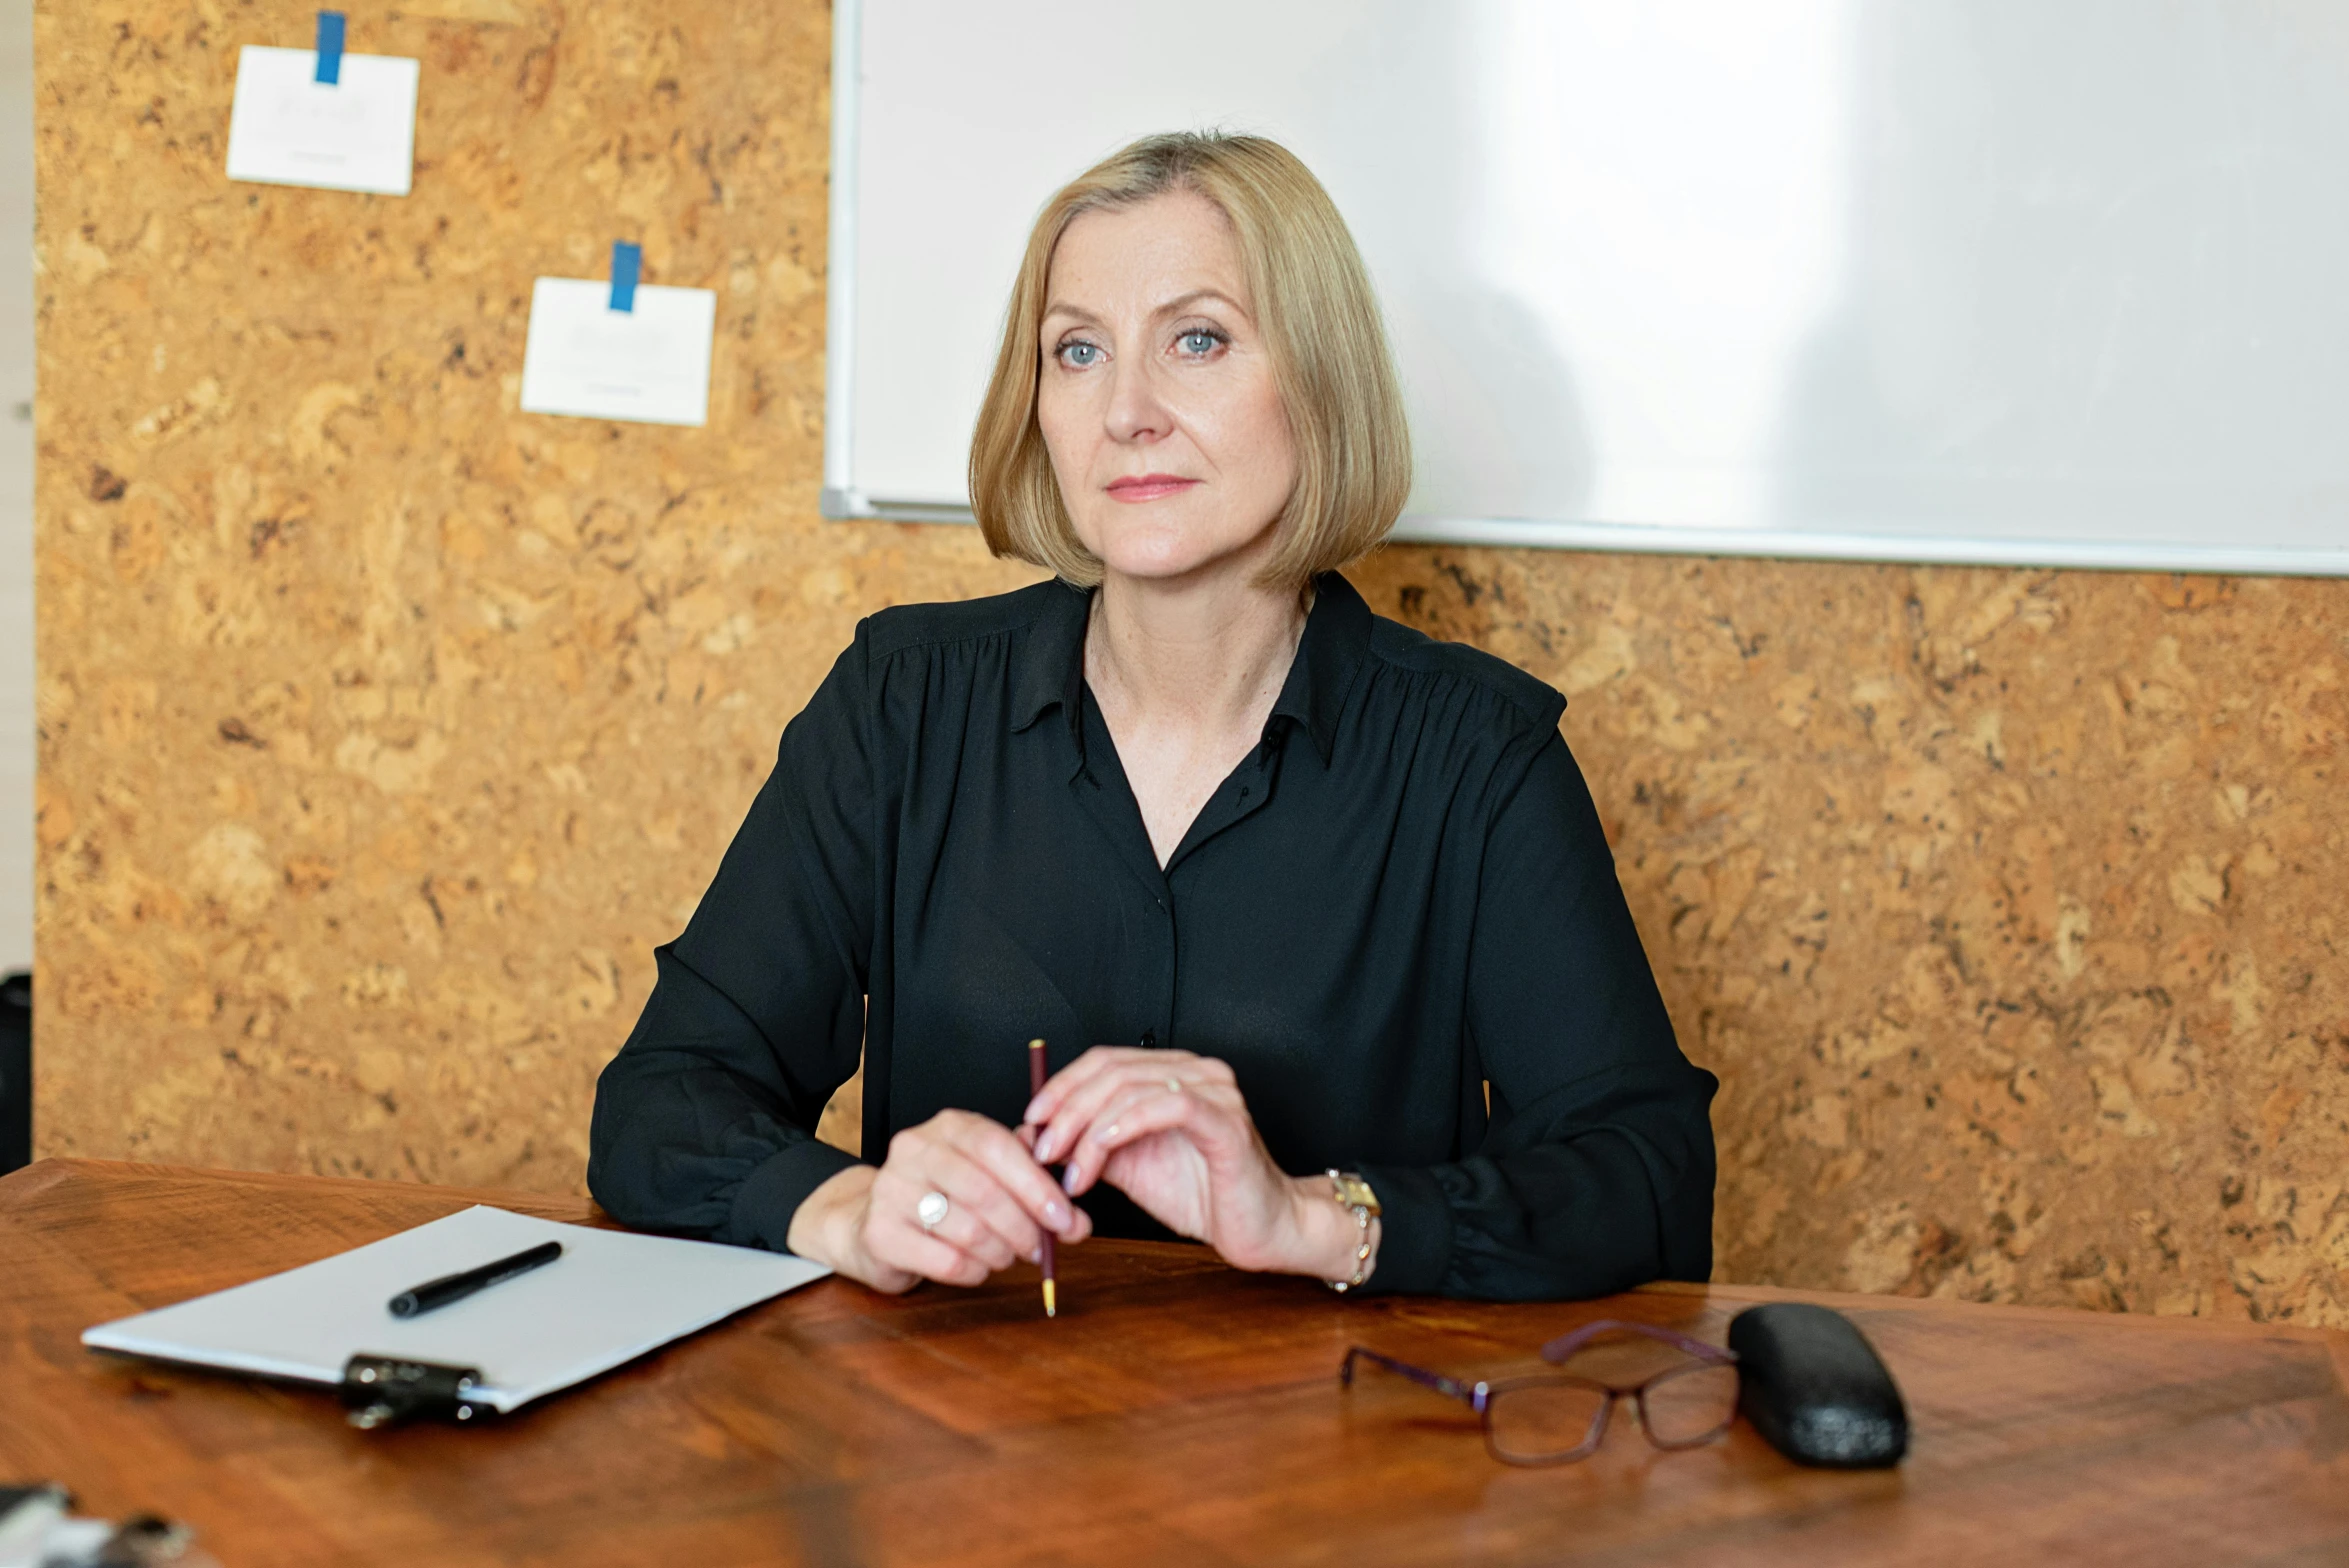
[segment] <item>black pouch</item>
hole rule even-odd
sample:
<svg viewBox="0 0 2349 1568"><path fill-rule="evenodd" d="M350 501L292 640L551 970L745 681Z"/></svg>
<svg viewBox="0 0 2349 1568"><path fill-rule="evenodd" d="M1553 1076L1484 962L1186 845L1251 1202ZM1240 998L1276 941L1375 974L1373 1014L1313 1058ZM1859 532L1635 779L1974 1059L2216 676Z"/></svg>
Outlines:
<svg viewBox="0 0 2349 1568"><path fill-rule="evenodd" d="M1756 1306L1739 1313L1730 1324L1727 1342L1739 1359L1739 1410L1772 1446L1799 1464L1838 1468L1872 1468L1896 1465L1907 1450L1908 1422L1902 1397L1888 1370L1858 1329L1845 1317L1824 1307L1792 1302Z"/></svg>

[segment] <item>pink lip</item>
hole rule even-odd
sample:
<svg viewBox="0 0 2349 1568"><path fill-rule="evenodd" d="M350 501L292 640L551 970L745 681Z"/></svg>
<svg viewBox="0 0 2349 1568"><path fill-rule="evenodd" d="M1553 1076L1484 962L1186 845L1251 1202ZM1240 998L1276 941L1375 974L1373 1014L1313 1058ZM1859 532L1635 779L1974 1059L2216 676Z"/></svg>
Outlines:
<svg viewBox="0 0 2349 1568"><path fill-rule="evenodd" d="M1136 477L1119 478L1105 488L1112 497L1121 501L1138 503L1162 498L1182 492L1196 485L1199 481L1172 475L1155 473Z"/></svg>

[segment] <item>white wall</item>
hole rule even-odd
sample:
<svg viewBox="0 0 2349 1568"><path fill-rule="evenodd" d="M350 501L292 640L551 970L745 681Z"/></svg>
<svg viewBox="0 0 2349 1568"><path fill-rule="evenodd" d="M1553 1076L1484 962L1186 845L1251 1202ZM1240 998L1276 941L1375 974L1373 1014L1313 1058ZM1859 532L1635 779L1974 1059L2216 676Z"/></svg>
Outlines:
<svg viewBox="0 0 2349 1568"><path fill-rule="evenodd" d="M32 516L34 345L32 276L33 194L32 0L0 0L0 972L29 968L32 957L35 721L34 717L33 550Z"/></svg>

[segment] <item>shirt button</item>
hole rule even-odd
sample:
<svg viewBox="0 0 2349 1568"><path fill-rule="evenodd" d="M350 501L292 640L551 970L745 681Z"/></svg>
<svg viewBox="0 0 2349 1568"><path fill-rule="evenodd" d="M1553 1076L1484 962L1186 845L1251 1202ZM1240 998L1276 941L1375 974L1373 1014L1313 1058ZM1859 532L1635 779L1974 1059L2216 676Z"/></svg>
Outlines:
<svg viewBox="0 0 2349 1568"><path fill-rule="evenodd" d="M1158 1042L1154 1029L1146 1028L1141 1034L1139 1044L1145 1048L1155 1048Z"/></svg>

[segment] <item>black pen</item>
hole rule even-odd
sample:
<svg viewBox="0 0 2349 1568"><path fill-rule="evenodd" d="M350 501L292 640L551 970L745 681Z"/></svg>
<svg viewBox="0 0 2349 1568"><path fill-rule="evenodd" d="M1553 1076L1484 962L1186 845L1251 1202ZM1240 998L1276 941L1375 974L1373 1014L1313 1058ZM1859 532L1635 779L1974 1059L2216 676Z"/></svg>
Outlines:
<svg viewBox="0 0 2349 1568"><path fill-rule="evenodd" d="M547 1241L508 1257L466 1271L437 1278L411 1288L393 1297L388 1305L393 1316L407 1318L429 1312L558 1259L563 1251L561 1242Z"/></svg>

